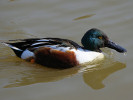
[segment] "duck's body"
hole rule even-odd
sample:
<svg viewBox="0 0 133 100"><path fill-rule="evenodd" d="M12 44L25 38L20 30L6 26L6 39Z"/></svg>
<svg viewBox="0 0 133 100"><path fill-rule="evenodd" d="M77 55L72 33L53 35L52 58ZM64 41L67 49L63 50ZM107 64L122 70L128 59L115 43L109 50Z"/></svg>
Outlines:
<svg viewBox="0 0 133 100"><path fill-rule="evenodd" d="M74 42L74 41L66 39L54 38L40 38L28 39L10 40L13 42L5 43L5 44L11 48L15 53L17 56L23 59L27 60L31 62L35 62L45 66L51 67L62 68L67 68L79 65L80 64L92 61L93 60L99 58L103 58L103 54L101 52L99 48L106 46L104 45L109 45L109 47L114 49L118 51L119 52L125 52L127 51L123 48L119 46L115 47L117 45L110 41L110 43L106 40L108 40L108 37L103 33L100 30L96 29L91 29L83 36L82 41L83 47ZM95 37L95 35L93 33L92 36L90 32L95 33L91 31L95 31L96 30L96 32L101 32L101 36ZM114 45L113 47L111 46ZM88 35L88 39L87 37ZM97 39L98 37L98 41ZM91 40L88 40L89 39Z"/></svg>
<svg viewBox="0 0 133 100"><path fill-rule="evenodd" d="M72 41L67 39L53 38L36 38L32 39L28 39L12 40L13 43L6 43L6 45L7 45L15 52L17 56L21 58L31 62L35 62L45 66L50 66L58 68L59 67L63 68L67 68L79 65L80 64L92 61L93 60L100 56L103 57L103 54L99 52L96 52L85 49L76 43Z"/></svg>

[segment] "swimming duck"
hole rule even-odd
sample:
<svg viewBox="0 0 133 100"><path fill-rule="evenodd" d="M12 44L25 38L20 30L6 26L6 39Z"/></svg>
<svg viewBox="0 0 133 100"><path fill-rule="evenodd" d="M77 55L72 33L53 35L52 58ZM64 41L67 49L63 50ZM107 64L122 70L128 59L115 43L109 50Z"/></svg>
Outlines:
<svg viewBox="0 0 133 100"><path fill-rule="evenodd" d="M4 42L4 44L8 46L15 52L16 56L17 56L28 61L33 62L31 63L35 62L42 65L50 67L61 68L68 68L79 65L80 64L92 61L95 59L99 58L97 57L102 57L104 56L101 50L99 49L102 48L107 47L115 50L118 52L123 53L128 52L124 48L120 46L109 40L109 39L105 33L98 29L94 28L89 30L84 34L84 35L81 40L81 42L83 46L81 46L75 42L71 40L58 38L37 38L23 39L13 40L9 40L9 42Z"/></svg>

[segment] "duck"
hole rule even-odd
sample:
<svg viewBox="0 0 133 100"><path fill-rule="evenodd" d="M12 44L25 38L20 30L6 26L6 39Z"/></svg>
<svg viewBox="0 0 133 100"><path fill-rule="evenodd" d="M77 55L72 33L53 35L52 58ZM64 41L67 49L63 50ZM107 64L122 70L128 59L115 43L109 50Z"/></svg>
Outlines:
<svg viewBox="0 0 133 100"><path fill-rule="evenodd" d="M73 41L68 39L56 38L49 37L45 38L34 38L22 39L10 40L7 42L3 42L3 44L4 44L12 49L16 55L18 57L32 63L36 63L45 66L55 68L69 68L92 61L99 58L103 58L104 56L103 52L102 52L101 48L107 47L111 49L113 49L120 53L124 53L128 51L127 50L121 46L111 41L105 33L99 29L95 28L92 28L85 33L82 38L81 41L82 46Z"/></svg>

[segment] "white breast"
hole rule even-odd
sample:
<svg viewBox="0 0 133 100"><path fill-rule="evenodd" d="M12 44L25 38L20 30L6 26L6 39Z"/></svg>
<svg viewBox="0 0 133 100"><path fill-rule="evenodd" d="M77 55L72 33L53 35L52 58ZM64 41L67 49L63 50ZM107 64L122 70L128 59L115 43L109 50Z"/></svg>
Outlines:
<svg viewBox="0 0 133 100"><path fill-rule="evenodd" d="M77 61L79 61L80 64L83 63L89 62L94 60L97 59L103 59L104 57L103 53L96 52L87 50L79 49L76 50L74 49L71 50L74 51L76 55Z"/></svg>

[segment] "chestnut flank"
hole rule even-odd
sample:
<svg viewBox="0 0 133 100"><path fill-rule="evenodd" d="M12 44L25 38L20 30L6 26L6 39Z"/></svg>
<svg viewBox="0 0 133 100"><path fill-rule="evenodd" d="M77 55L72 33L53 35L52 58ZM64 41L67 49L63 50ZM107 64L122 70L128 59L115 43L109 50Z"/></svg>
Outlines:
<svg viewBox="0 0 133 100"><path fill-rule="evenodd" d="M43 47L39 48L39 49L35 51L35 62L37 62L39 64L50 67L57 68L69 68L75 66L77 66L79 64L77 60L76 61L76 56L74 52L72 51L68 51L64 52L57 50L47 47Z"/></svg>

